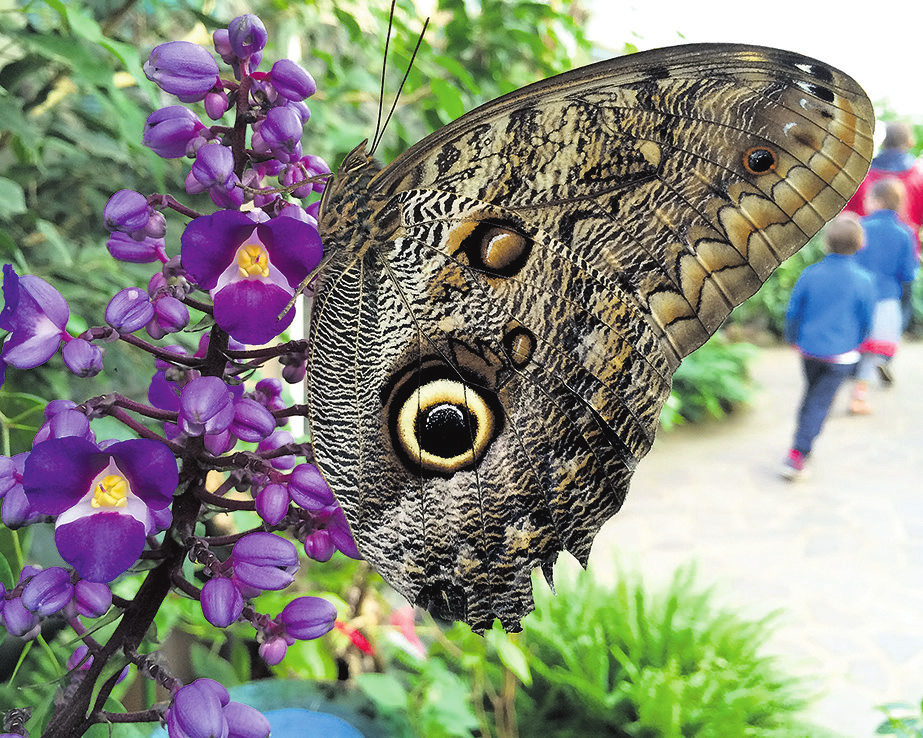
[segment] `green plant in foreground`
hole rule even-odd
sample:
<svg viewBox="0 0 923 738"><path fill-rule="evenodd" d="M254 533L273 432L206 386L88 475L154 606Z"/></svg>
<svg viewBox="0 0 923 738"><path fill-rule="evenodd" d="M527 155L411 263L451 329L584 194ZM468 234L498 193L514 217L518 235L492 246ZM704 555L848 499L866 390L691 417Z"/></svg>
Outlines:
<svg viewBox="0 0 923 738"><path fill-rule="evenodd" d="M885 714L886 719L876 730L876 735L886 735L909 736L913 738L923 738L923 703L916 705L910 705L903 703L890 703L877 708Z"/></svg>

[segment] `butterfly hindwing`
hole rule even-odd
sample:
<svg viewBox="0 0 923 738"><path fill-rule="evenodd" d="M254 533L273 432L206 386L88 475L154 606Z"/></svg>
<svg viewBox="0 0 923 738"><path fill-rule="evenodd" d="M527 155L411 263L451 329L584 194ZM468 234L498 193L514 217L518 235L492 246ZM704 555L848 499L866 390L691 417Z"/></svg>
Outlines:
<svg viewBox="0 0 923 738"><path fill-rule="evenodd" d="M650 447L676 364L716 330L731 309L753 293L774 268L838 212L864 175L871 153L872 107L853 80L823 64L786 52L738 46L693 46L639 54L567 73L491 102L428 137L379 172L363 155L349 159L328 189L320 222L328 260L318 279L311 323L310 418L316 461L343 508L361 552L403 595L444 617L465 620L481 631L496 617L511 630L532 607L530 573L537 565L548 571L561 549L585 563L594 535L623 502L634 467Z"/></svg>

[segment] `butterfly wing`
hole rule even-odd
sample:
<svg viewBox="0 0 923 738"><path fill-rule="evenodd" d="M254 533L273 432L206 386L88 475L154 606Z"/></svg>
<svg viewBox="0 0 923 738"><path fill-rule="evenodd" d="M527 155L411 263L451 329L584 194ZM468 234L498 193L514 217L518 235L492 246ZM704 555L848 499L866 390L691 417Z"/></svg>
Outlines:
<svg viewBox="0 0 923 738"><path fill-rule="evenodd" d="M377 174L365 169L356 188L347 176L337 183L320 222L331 260L319 278L311 332L310 409L316 459L347 515L360 550L397 590L443 617L465 620L481 631L497 617L511 630L532 607L530 573L538 565L549 571L559 551L568 550L585 565L593 536L623 502L634 466L650 447L677 362L714 332L733 307L751 295L776 267L840 210L865 174L872 151L873 108L853 80L819 62L786 52L742 46L690 46L639 54L562 74L489 103L423 140Z"/></svg>

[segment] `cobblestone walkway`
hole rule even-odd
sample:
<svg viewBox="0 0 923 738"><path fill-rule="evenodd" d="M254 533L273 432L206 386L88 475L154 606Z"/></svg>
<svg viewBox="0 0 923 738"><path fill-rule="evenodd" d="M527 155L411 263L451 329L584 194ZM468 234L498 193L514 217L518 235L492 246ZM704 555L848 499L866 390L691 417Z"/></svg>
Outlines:
<svg viewBox="0 0 923 738"><path fill-rule="evenodd" d="M777 475L791 438L795 408L802 388L798 355L786 348L763 350L754 365L754 378L760 388L752 407L727 421L660 434L652 452L642 461L623 510L601 531L589 569L602 579L612 574L613 549L624 564L639 568L650 582L667 581L677 566L694 559L702 586L715 583L726 602L750 617L781 609L777 631L766 650L783 655L790 666L814 677L820 697L812 716L818 723L851 738L870 738L883 718L875 705L898 701L919 704L923 694L923 344L904 344L895 362L896 382L892 388L872 391L873 416L857 417L846 415L847 393L842 388L825 428L815 446L808 477L789 484Z"/></svg>

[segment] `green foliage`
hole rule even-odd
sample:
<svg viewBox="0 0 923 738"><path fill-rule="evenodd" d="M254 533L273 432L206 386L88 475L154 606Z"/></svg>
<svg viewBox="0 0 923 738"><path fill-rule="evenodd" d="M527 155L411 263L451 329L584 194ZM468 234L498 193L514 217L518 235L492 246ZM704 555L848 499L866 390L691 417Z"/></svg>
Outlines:
<svg viewBox="0 0 923 738"><path fill-rule="evenodd" d="M411 735L565 738L602 735L618 738L646 738L818 736L822 731L803 722L804 687L796 678L786 675L777 662L759 652L771 631L772 616L752 622L714 604L713 591L698 587L692 567L681 568L663 591L652 593L637 576L623 575L615 587L595 584L587 573L565 577L559 567L556 596L535 578L536 611L523 621L523 633L510 636L497 627L481 638L457 623L439 636L424 659L400 655L402 666L382 675L363 675L358 683L383 711L399 711L411 722ZM479 734L471 722L477 717Z"/></svg>
<svg viewBox="0 0 923 738"><path fill-rule="evenodd" d="M913 738L923 738L923 702L918 706L909 705L904 703L891 703L878 707L885 714L886 719L876 730L876 735L888 735L905 736Z"/></svg>
<svg viewBox="0 0 923 738"><path fill-rule="evenodd" d="M700 422L708 417L720 418L727 414L736 405L746 402L750 397L752 389L749 378L748 365L759 349L748 343L732 343L719 333L714 336L699 349L683 360L674 375L672 392L661 414L661 425L668 429L687 422Z"/></svg>

